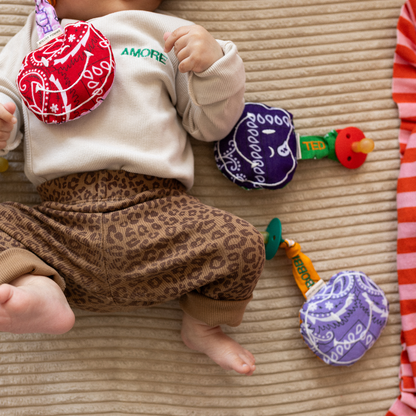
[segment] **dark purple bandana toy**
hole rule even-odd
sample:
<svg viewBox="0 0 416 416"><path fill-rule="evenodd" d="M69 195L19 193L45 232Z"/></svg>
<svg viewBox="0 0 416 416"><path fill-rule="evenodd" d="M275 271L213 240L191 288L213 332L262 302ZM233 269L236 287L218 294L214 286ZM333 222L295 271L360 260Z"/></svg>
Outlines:
<svg viewBox="0 0 416 416"><path fill-rule="evenodd" d="M214 149L217 166L224 175L233 182L246 189L278 189L283 187L291 181L296 169L298 160L305 159L319 159L325 157L338 161L350 169L355 169L363 164L367 156L374 148L374 142L370 139L365 138L361 130L354 127L350 127L337 131L333 130L323 137L319 136L299 136L295 131L292 114L283 109L270 107L260 103L246 103L243 113L233 130L223 139L216 143Z"/></svg>
<svg viewBox="0 0 416 416"><path fill-rule="evenodd" d="M263 104L249 103L245 105L244 112L235 128L226 138L216 143L215 148L215 157L218 167L225 176L240 186L248 189L259 188L277 189L282 187L291 181L297 165L297 159L296 138L291 114L285 110L269 107Z"/></svg>

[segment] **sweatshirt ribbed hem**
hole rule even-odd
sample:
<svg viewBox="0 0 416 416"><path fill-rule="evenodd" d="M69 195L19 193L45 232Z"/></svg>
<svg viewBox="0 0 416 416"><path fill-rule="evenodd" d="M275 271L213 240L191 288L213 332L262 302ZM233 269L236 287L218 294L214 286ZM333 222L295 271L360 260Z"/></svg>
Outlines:
<svg viewBox="0 0 416 416"><path fill-rule="evenodd" d="M17 249L9 249L0 253L0 262L1 266L0 271L0 284L9 283L18 278L26 274L30 274L44 276L52 278L64 292L66 285L64 279L51 267L44 263L41 259L31 252L21 249L15 248Z"/></svg>
<svg viewBox="0 0 416 416"><path fill-rule="evenodd" d="M241 324L247 304L252 300L253 295L249 299L236 301L218 300L212 299L195 292L191 292L182 296L179 303L182 310L192 317L201 321L212 327L223 324L235 327Z"/></svg>

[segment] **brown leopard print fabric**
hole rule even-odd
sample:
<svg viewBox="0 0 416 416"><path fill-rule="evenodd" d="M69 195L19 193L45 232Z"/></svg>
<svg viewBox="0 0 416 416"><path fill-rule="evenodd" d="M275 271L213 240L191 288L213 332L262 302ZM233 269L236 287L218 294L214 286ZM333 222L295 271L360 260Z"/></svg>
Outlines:
<svg viewBox="0 0 416 416"><path fill-rule="evenodd" d="M190 291L214 300L241 301L250 299L263 267L265 258L263 238L252 225L230 213L204 205L197 199L187 194L182 184L176 180L155 178L119 171L101 171L73 175L46 182L38 188L43 203L35 208L11 202L0 204L0 257L11 249L23 249L29 251L59 273L66 283L65 294L71 306L98 312L133 310L178 298ZM9 276L10 281L19 276Z"/></svg>

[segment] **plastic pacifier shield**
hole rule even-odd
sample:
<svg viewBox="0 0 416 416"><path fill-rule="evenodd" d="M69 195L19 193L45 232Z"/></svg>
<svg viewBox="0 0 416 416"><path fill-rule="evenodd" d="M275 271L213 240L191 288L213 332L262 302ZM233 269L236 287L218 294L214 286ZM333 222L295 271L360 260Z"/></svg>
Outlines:
<svg viewBox="0 0 416 416"><path fill-rule="evenodd" d="M282 227L281 222L278 218L274 218L269 224L266 230L269 236L267 242L265 246L266 254L266 260L272 259L275 255L280 245L283 241L282 236Z"/></svg>

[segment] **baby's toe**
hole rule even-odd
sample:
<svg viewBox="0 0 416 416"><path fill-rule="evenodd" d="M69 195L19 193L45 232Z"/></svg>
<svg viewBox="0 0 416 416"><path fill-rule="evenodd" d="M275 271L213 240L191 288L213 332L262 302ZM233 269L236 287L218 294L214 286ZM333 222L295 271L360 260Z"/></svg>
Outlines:
<svg viewBox="0 0 416 416"><path fill-rule="evenodd" d="M240 358L244 360L247 364L252 365L256 364L255 363L255 357L249 351L245 350L242 350L244 351L239 353Z"/></svg>
<svg viewBox="0 0 416 416"><path fill-rule="evenodd" d="M241 374L248 375L252 375L255 370L254 359L254 357L243 353L244 354L238 354L235 359L232 368L237 372Z"/></svg>
<svg viewBox="0 0 416 416"><path fill-rule="evenodd" d="M4 304L5 303L12 297L13 291L13 286L12 286L8 284L4 284L0 285L0 304Z"/></svg>

